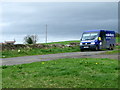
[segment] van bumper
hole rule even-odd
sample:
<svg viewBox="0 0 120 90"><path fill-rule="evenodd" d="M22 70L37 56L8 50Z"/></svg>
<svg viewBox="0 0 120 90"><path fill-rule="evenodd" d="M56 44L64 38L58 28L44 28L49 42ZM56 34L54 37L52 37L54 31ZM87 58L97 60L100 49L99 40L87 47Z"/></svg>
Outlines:
<svg viewBox="0 0 120 90"><path fill-rule="evenodd" d="M96 45L80 45L80 49L83 49L81 50L86 49L95 49L96 47Z"/></svg>

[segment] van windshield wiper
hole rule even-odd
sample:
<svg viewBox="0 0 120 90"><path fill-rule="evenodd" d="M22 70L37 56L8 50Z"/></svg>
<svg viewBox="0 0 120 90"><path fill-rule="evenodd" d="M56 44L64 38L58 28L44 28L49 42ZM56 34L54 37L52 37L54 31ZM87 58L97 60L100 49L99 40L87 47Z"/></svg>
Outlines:
<svg viewBox="0 0 120 90"><path fill-rule="evenodd" d="M87 40L92 40L90 39L84 39Z"/></svg>

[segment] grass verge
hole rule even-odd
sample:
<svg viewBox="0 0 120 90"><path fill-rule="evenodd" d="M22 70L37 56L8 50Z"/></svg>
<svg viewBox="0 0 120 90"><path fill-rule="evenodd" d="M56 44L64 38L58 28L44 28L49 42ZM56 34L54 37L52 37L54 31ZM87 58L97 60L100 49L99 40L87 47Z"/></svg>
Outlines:
<svg viewBox="0 0 120 90"><path fill-rule="evenodd" d="M120 53L120 49L117 50L107 51L103 53L100 54L119 54Z"/></svg>
<svg viewBox="0 0 120 90"><path fill-rule="evenodd" d="M49 61L41 62L37 62L29 64L18 65L10 66L2 66L2 75L3 83L2 81L3 88L117 88L118 86L118 71L120 68L119 66L118 68L118 62L119 61L110 59L105 58L105 59L86 58L64 58L66 59L61 59Z"/></svg>
<svg viewBox="0 0 120 90"><path fill-rule="evenodd" d="M24 49L14 50L10 51L12 50L6 50L2 51L2 56L0 57L5 58L15 57L24 56L37 55L50 54L60 53L71 52L75 52L80 51L80 50L79 46L74 46L76 47L68 47L62 48L58 47L54 47L46 49L39 49L35 48L31 49L33 48L29 49Z"/></svg>

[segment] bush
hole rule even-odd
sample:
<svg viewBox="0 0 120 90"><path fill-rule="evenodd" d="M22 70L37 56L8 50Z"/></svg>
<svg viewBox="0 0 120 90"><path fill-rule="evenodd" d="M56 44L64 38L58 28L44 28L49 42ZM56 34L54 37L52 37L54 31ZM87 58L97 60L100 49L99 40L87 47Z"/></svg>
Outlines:
<svg viewBox="0 0 120 90"><path fill-rule="evenodd" d="M36 35L28 35L24 37L24 43L27 44L36 44L37 40L38 40L38 36Z"/></svg>
<svg viewBox="0 0 120 90"><path fill-rule="evenodd" d="M120 37L120 33L117 33L116 31L116 37Z"/></svg>

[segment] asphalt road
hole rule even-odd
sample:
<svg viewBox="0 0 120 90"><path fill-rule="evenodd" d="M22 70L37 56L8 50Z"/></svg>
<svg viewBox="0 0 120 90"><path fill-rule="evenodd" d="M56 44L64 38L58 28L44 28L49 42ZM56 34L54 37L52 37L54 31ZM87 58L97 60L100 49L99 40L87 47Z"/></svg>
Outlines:
<svg viewBox="0 0 120 90"><path fill-rule="evenodd" d="M94 58L98 57L97 53L98 54L105 52L106 51L88 51L86 52L77 52L65 53L51 54L45 55L41 55L27 56L20 57L8 58L4 58L0 60L1 61L3 62L0 62L2 66L3 65L13 65L22 64L35 62L42 61L55 60L61 58L77 58L90 57L94 57ZM106 58L106 56L100 55L102 56L98 58ZM110 55L109 55L110 57L112 56ZM108 55L107 56L108 58ZM117 56L116 57L117 59Z"/></svg>

